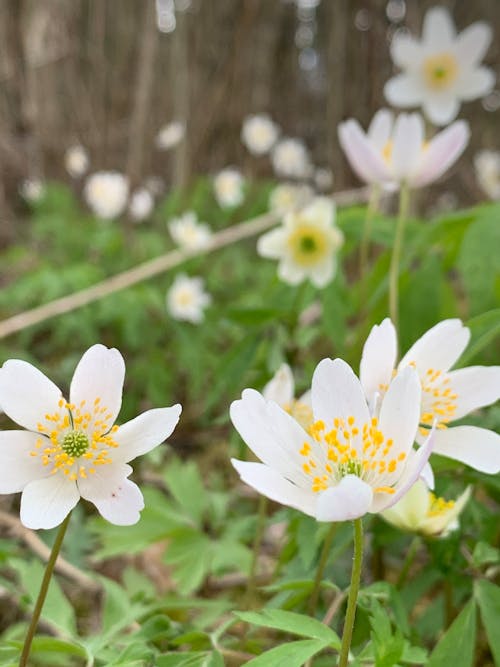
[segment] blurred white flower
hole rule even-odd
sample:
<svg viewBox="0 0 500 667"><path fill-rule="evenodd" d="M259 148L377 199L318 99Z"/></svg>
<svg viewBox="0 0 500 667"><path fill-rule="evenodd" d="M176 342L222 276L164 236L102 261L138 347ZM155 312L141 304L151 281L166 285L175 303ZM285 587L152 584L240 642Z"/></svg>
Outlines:
<svg viewBox="0 0 500 667"><path fill-rule="evenodd" d="M154 206L154 199L150 191L144 187L137 189L132 193L129 204L129 213L132 219L136 222L140 222L150 216Z"/></svg>
<svg viewBox="0 0 500 667"><path fill-rule="evenodd" d="M81 145L75 145L68 148L65 154L64 161L67 172L74 178L78 178L87 172L90 162L87 150Z"/></svg>
<svg viewBox="0 0 500 667"><path fill-rule="evenodd" d="M37 179L25 179L21 184L19 188L21 196L27 201L31 203L37 202L43 197L45 190L44 185L41 180Z"/></svg>
<svg viewBox="0 0 500 667"><path fill-rule="evenodd" d="M213 183L215 196L218 203L222 208L228 208L237 206L241 204L244 198L244 179L240 171L232 167L228 167L220 171L214 178Z"/></svg>
<svg viewBox="0 0 500 667"><path fill-rule="evenodd" d="M204 223L198 222L196 213L193 211L188 211L182 215L171 220L168 224L168 228L173 241L182 248L193 250L200 250L205 248L209 245L212 234L208 225Z"/></svg>
<svg viewBox="0 0 500 667"><path fill-rule="evenodd" d="M314 192L312 188L305 184L282 183L277 186L271 191L269 200L270 210L281 216L283 216L290 212L295 212L301 209L312 200L314 196Z"/></svg>
<svg viewBox="0 0 500 667"><path fill-rule="evenodd" d="M243 142L250 152L255 155L262 155L268 153L276 141L279 133L279 128L271 119L267 114L258 114L245 118L242 129L241 137Z"/></svg>
<svg viewBox="0 0 500 667"><path fill-rule="evenodd" d="M211 302L211 296L204 291L204 282L202 278L198 277L189 277L184 274L180 274L175 277L174 282L167 293L166 300L167 309L169 313L174 319L187 321L197 324L201 323L204 318L204 310Z"/></svg>
<svg viewBox="0 0 500 667"><path fill-rule="evenodd" d="M457 35L451 15L446 8L437 6L428 10L424 18L422 36L420 41L406 34L396 32L391 45L391 53L394 63L404 72L387 81L384 91L387 100L396 107L408 108L421 105L425 114L431 122L437 125L445 125L458 116L461 102L473 100L490 92L495 84L495 76L492 70L480 65L491 41L492 35L491 27L485 22L476 22Z"/></svg>
<svg viewBox="0 0 500 667"><path fill-rule="evenodd" d="M275 402L284 410L289 414L306 430L310 427L314 420L311 403L311 393L309 390L296 400L295 397L295 384L292 372L288 364L283 363L278 369L271 380L265 385L262 391L262 395L267 401L271 400Z"/></svg>
<svg viewBox="0 0 500 667"><path fill-rule="evenodd" d="M278 275L284 282L295 285L309 278L316 287L321 288L327 285L334 277L336 270L336 252L343 243L343 233L334 225L335 205L331 199L324 197L317 197L301 211L287 214L281 226L267 233L258 239L257 250L261 256L279 260Z"/></svg>
<svg viewBox="0 0 500 667"><path fill-rule="evenodd" d="M111 171L110 172L102 171L93 174L88 177L84 189L84 196L87 203L90 208L95 215L103 219L111 219L120 215L124 210L127 204L129 189L128 179L122 173Z"/></svg>
<svg viewBox="0 0 500 667"><path fill-rule="evenodd" d="M401 530L418 533L428 536L445 536L458 528L458 517L464 508L471 494L470 486L454 501L435 496L427 487L424 481L418 480L404 496L393 506L381 513L382 517L388 522Z"/></svg>
<svg viewBox="0 0 500 667"><path fill-rule="evenodd" d="M403 183L415 188L422 187L438 179L459 157L468 143L470 132L468 124L464 121L457 121L434 136L428 143L425 139L425 131L423 117L417 113L408 114L400 113L394 122L393 113L384 108L376 113L366 134L356 119L349 119L339 125L338 133L341 146L352 168L361 180L371 184L376 183L390 187Z"/></svg>
<svg viewBox="0 0 500 667"><path fill-rule="evenodd" d="M333 184L334 179L332 170L328 168L316 168L314 175L314 181L317 188L321 191L327 192L332 190Z"/></svg>
<svg viewBox="0 0 500 667"><path fill-rule="evenodd" d="M173 148L179 144L184 139L186 130L186 124L182 121L174 121L160 128L155 140L156 147L160 150L168 150Z"/></svg>
<svg viewBox="0 0 500 667"><path fill-rule="evenodd" d="M271 160L273 168L277 176L281 177L302 179L307 178L311 175L312 169L308 150L303 142L294 138L284 138L274 145L271 154Z"/></svg>
<svg viewBox="0 0 500 667"><path fill-rule="evenodd" d="M480 186L487 195L489 197L494 200L500 200L500 152L489 150L482 150L474 157L474 164L477 180Z"/></svg>

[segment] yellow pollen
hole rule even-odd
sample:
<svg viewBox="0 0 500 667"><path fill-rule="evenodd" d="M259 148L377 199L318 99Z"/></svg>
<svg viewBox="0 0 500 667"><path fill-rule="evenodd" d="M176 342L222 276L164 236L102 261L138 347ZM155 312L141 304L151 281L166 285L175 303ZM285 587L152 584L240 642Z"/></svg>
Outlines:
<svg viewBox="0 0 500 667"><path fill-rule="evenodd" d="M382 486L374 489L374 492L377 493L384 493L391 494L391 495L395 493L395 489L391 487L386 486Z"/></svg>
<svg viewBox="0 0 500 667"><path fill-rule="evenodd" d="M424 80L430 88L436 91L441 91L449 88L457 78L458 74L458 65L456 57L450 51L427 57L423 64L423 70Z"/></svg>

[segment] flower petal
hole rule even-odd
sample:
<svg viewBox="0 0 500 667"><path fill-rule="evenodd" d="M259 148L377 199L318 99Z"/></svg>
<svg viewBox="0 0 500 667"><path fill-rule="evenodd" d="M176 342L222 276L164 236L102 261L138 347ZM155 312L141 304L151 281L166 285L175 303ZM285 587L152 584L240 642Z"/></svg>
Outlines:
<svg viewBox="0 0 500 667"><path fill-rule="evenodd" d="M393 77L387 81L384 87L384 96L389 103L397 107L406 108L418 106L425 97L425 92L420 81L416 76L404 73Z"/></svg>
<svg viewBox="0 0 500 667"><path fill-rule="evenodd" d="M295 263L290 257L284 257L280 262L278 266L278 277L284 282L291 285L297 285L306 279L307 275L307 269L304 268Z"/></svg>
<svg viewBox="0 0 500 667"><path fill-rule="evenodd" d="M286 235L284 230L281 226L268 232L259 238L257 242L257 251L259 255L266 258L277 259L282 256L285 248Z"/></svg>
<svg viewBox="0 0 500 667"><path fill-rule="evenodd" d="M310 516L315 516L316 508L316 499L314 494L296 486L283 477L275 470L263 464L250 462L243 462L235 459L231 459L231 463L235 468L243 481L263 495L274 501L299 510Z"/></svg>
<svg viewBox="0 0 500 667"><path fill-rule="evenodd" d="M428 461L424 467L421 472L420 478L424 481L428 488L432 490L435 488L435 482L434 473L432 467Z"/></svg>
<svg viewBox="0 0 500 667"><path fill-rule="evenodd" d="M0 431L0 494L21 492L27 484L35 480L43 478L50 474L50 469L43 466L40 456L31 456L30 452L37 451L36 443L42 439L49 442L37 434L26 431Z"/></svg>
<svg viewBox="0 0 500 667"><path fill-rule="evenodd" d="M353 119L339 125L338 130L339 141L351 167L360 179L368 183L382 183L390 181L390 173L380 154L375 149L366 135L365 135L358 122Z"/></svg>
<svg viewBox="0 0 500 667"><path fill-rule="evenodd" d="M373 494L371 487L357 476L349 474L342 478L337 486L331 487L320 493L317 500L316 519L323 522L328 522L345 521L359 518L365 515L369 509L372 502Z"/></svg>
<svg viewBox="0 0 500 667"><path fill-rule="evenodd" d="M430 9L426 12L423 23L422 40L425 44L426 49L430 51L437 50L438 54L453 44L456 36L456 30L450 12L444 7L437 6Z"/></svg>
<svg viewBox="0 0 500 667"><path fill-rule="evenodd" d="M76 483L60 473L46 478L32 481L24 488L21 498L20 517L22 523L27 527L33 529L50 529L60 524L79 501L80 497Z"/></svg>
<svg viewBox="0 0 500 667"><path fill-rule="evenodd" d="M469 71L463 72L460 77L457 87L461 99L465 101L470 101L482 97L490 92L494 87L496 79L494 72L490 69L486 67L480 67Z"/></svg>
<svg viewBox="0 0 500 667"><path fill-rule="evenodd" d="M414 113L412 114L400 114L396 120L393 135L392 166L395 180L413 182L412 178L416 173L420 162L422 149L424 138L424 127L423 120L420 114Z"/></svg>
<svg viewBox="0 0 500 667"><path fill-rule="evenodd" d="M414 38L406 34L401 34L397 31L392 40L390 48L392 59L395 65L403 69L410 69L415 67L415 63L419 62L422 57L422 48L419 42Z"/></svg>
<svg viewBox="0 0 500 667"><path fill-rule="evenodd" d="M335 418L342 418L347 421L348 417L353 416L357 424L362 425L368 422L370 417L366 400L360 382L348 364L340 359L323 359L315 369L312 381L312 403L315 420L323 420L327 429L331 428Z"/></svg>
<svg viewBox="0 0 500 667"><path fill-rule="evenodd" d="M120 426L112 437L119 446L117 450L113 450L111 458L115 461L128 462L150 451L170 436L178 422L182 408L178 403L172 407L153 409Z"/></svg>
<svg viewBox="0 0 500 667"><path fill-rule="evenodd" d="M337 264L333 256L329 255L326 260L310 268L310 279L313 285L319 289L321 289L331 282L335 274Z"/></svg>
<svg viewBox="0 0 500 667"><path fill-rule="evenodd" d="M464 121L457 121L434 137L423 154L418 173L413 180L414 186L421 187L439 178L458 158L462 153L467 145L470 135L469 125Z"/></svg>
<svg viewBox="0 0 500 667"><path fill-rule="evenodd" d="M376 325L372 328L363 348L360 366L360 381L369 405L372 405L376 394L381 392L382 387L390 384L395 366L397 353L397 338L395 328L390 319L386 317L380 325Z"/></svg>
<svg viewBox="0 0 500 667"><path fill-rule="evenodd" d="M58 403L62 395L60 389L40 371L32 365L22 360L13 359L5 362L0 370L0 404L4 412L14 421L29 430L37 431L39 423L43 421L46 414L53 414L59 411Z"/></svg>
<svg viewBox="0 0 500 667"><path fill-rule="evenodd" d="M428 369L447 371L458 359L466 347L470 338L470 330L458 319L448 319L439 323L427 331L408 351L401 361L398 367L399 370L414 362L421 378L424 378Z"/></svg>
<svg viewBox="0 0 500 667"><path fill-rule="evenodd" d="M393 113L389 109L383 108L376 112L372 120L368 129L367 136L370 141L378 151L382 152L389 141L391 136L394 118Z"/></svg>
<svg viewBox="0 0 500 667"><path fill-rule="evenodd" d="M333 200L328 197L319 196L314 198L312 202L302 209L300 216L301 223L304 220L309 220L316 225L321 224L328 228L334 223L335 213L335 204Z"/></svg>
<svg viewBox="0 0 500 667"><path fill-rule="evenodd" d="M96 472L84 479L80 478L77 483L81 496L93 503L104 518L115 525L131 525L139 521L139 514L144 506L143 496L136 484L127 479L133 469L127 464L113 462L111 465L99 467Z"/></svg>
<svg viewBox="0 0 500 667"><path fill-rule="evenodd" d="M420 526L425 519L429 506L429 492L425 483L418 479L407 493L395 504L382 513L382 517L391 524L403 530L408 530L413 531L418 530Z"/></svg>
<svg viewBox="0 0 500 667"><path fill-rule="evenodd" d="M475 366L456 370L449 373L452 392L458 394L455 401L456 409L453 415L453 419L457 419L479 408L494 404L500 397L500 366Z"/></svg>
<svg viewBox="0 0 500 667"><path fill-rule="evenodd" d="M490 430L474 426L463 425L440 430L436 434L434 452L461 462L481 472L492 474L500 473L500 435Z"/></svg>
<svg viewBox="0 0 500 667"><path fill-rule="evenodd" d="M458 35L454 44L454 51L461 64L476 65L483 59L490 45L493 34L491 27L487 22L479 21L472 24L465 29Z"/></svg>
<svg viewBox="0 0 500 667"><path fill-rule="evenodd" d="M446 533L453 529L453 524L457 524L457 518L464 508L470 497L471 493L471 488L469 485L465 490L457 499L454 503L452 507L433 516L428 517L421 523L421 533L436 535L443 533L447 528Z"/></svg>
<svg viewBox="0 0 500 667"><path fill-rule="evenodd" d="M94 409L94 402L98 397L100 401L99 406L105 416L110 415L106 420L110 427L117 418L121 405L125 368L123 357L117 349L113 348L109 349L99 343L86 350L75 370L70 387L70 402L79 407L84 400L88 409Z"/></svg>
<svg viewBox="0 0 500 667"><path fill-rule="evenodd" d="M294 398L295 385L293 375L289 365L283 362L273 377L264 387L262 391L263 397L267 400L272 400L283 408L291 403Z"/></svg>
<svg viewBox="0 0 500 667"><path fill-rule="evenodd" d="M458 95L451 91L442 93L427 93L422 99L422 105L425 116L433 123L438 126L443 126L454 120L458 114L460 107Z"/></svg>

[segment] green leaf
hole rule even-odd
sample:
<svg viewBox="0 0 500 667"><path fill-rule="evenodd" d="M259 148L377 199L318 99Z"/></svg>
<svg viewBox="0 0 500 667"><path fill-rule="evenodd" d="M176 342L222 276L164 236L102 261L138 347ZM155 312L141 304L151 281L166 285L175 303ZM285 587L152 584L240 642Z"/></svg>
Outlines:
<svg viewBox="0 0 500 667"><path fill-rule="evenodd" d="M499 631L500 607L500 587L486 580L479 580L475 586L475 596L479 606L482 621L494 659L496 667L500 667L500 635Z"/></svg>
<svg viewBox="0 0 500 667"><path fill-rule="evenodd" d="M276 647L245 663L249 666L256 667L302 667L307 660L327 646L322 640L315 639L313 640L305 640L290 642Z"/></svg>
<svg viewBox="0 0 500 667"><path fill-rule="evenodd" d="M488 311L468 320L466 323L471 330L471 342L459 361L459 366L466 366L484 349L488 347L496 338L500 336L500 308Z"/></svg>
<svg viewBox="0 0 500 667"><path fill-rule="evenodd" d="M209 653L205 652L196 652L168 653L157 657L155 663L156 667L224 667L224 662L221 655L217 650Z"/></svg>
<svg viewBox="0 0 500 667"><path fill-rule="evenodd" d="M200 526L208 503L207 495L196 463L192 461L181 461L173 459L170 463L164 474L164 478L169 491L175 499L187 516L192 519L196 526Z"/></svg>
<svg viewBox="0 0 500 667"><path fill-rule="evenodd" d="M246 622L256 625L273 628L297 635L318 639L335 648L340 649L341 643L337 634L327 626L314 618L293 612L276 609L265 609L260 612L235 612L237 616Z"/></svg>
<svg viewBox="0 0 500 667"><path fill-rule="evenodd" d="M474 600L471 599L440 640L430 657L427 667L443 667L443 665L451 665L454 667L472 667L474 658L474 653L476 637L476 610Z"/></svg>

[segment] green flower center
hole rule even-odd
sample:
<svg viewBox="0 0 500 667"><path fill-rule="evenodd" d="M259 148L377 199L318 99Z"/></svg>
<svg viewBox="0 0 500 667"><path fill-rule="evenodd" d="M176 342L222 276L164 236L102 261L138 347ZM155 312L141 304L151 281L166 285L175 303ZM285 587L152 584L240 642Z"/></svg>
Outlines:
<svg viewBox="0 0 500 667"><path fill-rule="evenodd" d="M83 455L89 447L89 441L87 435L81 431L71 431L65 435L61 446L64 452L68 454L70 457L77 458Z"/></svg>
<svg viewBox="0 0 500 667"><path fill-rule="evenodd" d="M300 239L300 245L301 249L304 253L308 253L316 251L317 245L316 240L311 236L305 236Z"/></svg>

